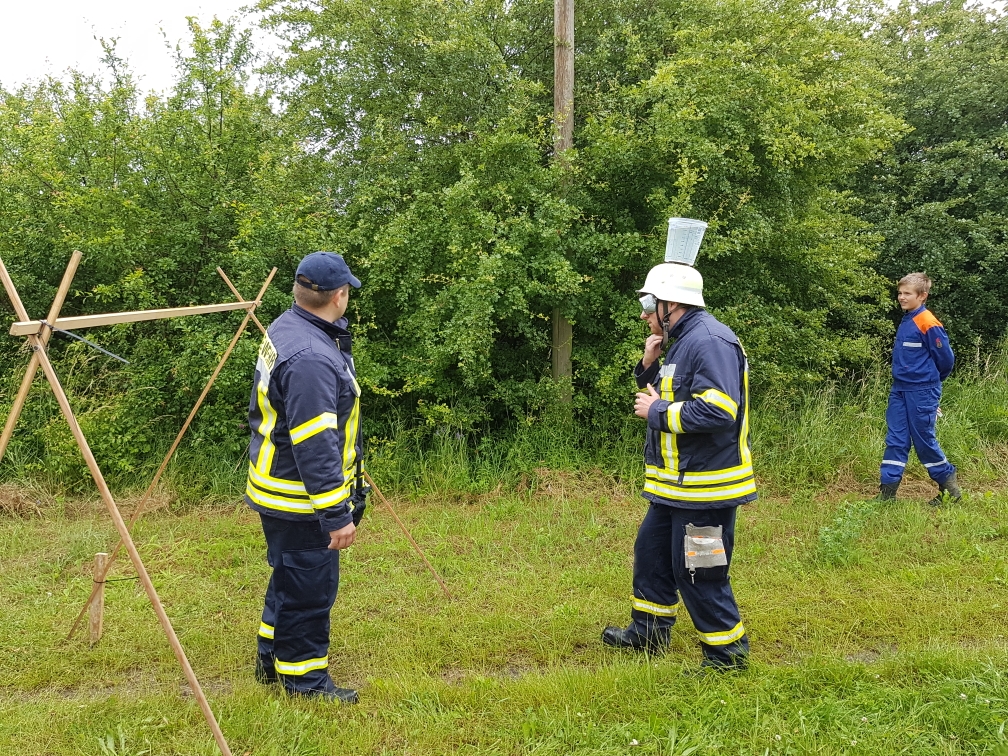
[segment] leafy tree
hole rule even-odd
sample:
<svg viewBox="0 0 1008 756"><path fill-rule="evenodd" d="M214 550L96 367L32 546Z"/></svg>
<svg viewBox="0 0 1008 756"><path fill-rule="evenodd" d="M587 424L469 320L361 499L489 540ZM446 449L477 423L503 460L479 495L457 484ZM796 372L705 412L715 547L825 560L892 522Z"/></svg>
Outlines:
<svg viewBox="0 0 1008 756"><path fill-rule="evenodd" d="M936 281L930 305L941 315L960 354L989 351L1008 330L1008 198L1008 16L977 6L939 0L935 2L901 3L898 8L884 15L876 35L880 62L893 82L888 91L889 106L912 126L895 147L863 170L856 189L865 198L864 217L876 224L887 239L875 267L893 282L911 270L926 270Z"/></svg>
<svg viewBox="0 0 1008 756"><path fill-rule="evenodd" d="M834 187L890 143L900 125L881 105L883 79L872 66L858 29L815 14L797 2L684 4L671 0L643 4L604 0L579 11L576 47L575 152L567 166L551 166L552 4L536 0L512 2L273 1L270 25L286 39L287 55L275 73L286 84L288 115L310 139L321 180L330 181L340 245L367 280L357 310L369 389L409 413L414 400L429 420L466 427L491 417L523 416L548 403L549 312L559 304L573 321L576 403L587 415L627 410L629 373L642 339L634 292L650 266L661 259L666 218L683 213L712 221L698 266L706 274L711 307L735 326L750 347L760 385L794 386L816 382L873 361L883 332L883 282L869 266L876 238L852 212L853 199Z"/></svg>
<svg viewBox="0 0 1008 756"><path fill-rule="evenodd" d="M74 73L67 84L52 79L0 95L0 253L17 282L30 314L41 317L46 311L72 249L85 253L64 311L67 315L223 301L231 296L214 271L217 264L239 274L239 285L251 295L269 264L265 259L251 264L231 247L242 228L242 205L283 152L267 93L250 92L246 82L253 62L247 36L218 20L205 30L191 20L192 51L179 56L179 78L173 94L165 100L152 95L142 104L126 65L108 45L105 58L111 83ZM132 363L126 368L80 346L54 341L52 348L100 460L112 475L129 478L138 465L152 462L186 415L241 316L225 315L118 326L88 334ZM215 453L237 454L243 444L241 409L247 400L248 363L256 342L246 339L193 429L192 444L216 444ZM84 474L78 455L70 452L69 434L51 403L32 401L11 455L66 479ZM8 341L4 346L7 381L17 381L25 360ZM284 298L274 290L263 318L276 313Z"/></svg>

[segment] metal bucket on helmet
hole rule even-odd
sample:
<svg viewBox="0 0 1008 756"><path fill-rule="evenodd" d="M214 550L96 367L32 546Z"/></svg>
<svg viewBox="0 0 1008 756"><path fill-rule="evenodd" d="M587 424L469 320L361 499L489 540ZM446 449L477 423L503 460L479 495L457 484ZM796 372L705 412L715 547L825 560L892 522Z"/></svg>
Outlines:
<svg viewBox="0 0 1008 756"><path fill-rule="evenodd" d="M706 229L708 224L702 221L685 218L670 218L665 254L665 262L679 263L692 266L695 260Z"/></svg>

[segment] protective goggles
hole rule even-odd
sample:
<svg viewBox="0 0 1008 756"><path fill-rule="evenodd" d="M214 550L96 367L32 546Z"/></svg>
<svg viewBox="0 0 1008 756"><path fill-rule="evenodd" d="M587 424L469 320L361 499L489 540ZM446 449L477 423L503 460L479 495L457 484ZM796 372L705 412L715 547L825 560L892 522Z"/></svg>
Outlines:
<svg viewBox="0 0 1008 756"><path fill-rule="evenodd" d="M646 294L638 298L642 308L643 314L648 315L656 312L658 300L653 294Z"/></svg>

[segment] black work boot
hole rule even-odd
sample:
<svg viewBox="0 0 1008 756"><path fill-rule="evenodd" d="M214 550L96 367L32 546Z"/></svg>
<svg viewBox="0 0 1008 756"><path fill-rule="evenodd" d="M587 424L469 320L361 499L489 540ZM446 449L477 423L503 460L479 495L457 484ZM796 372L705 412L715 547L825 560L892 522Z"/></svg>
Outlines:
<svg viewBox="0 0 1008 756"><path fill-rule="evenodd" d="M265 685L275 684L279 682L279 679L275 669L273 657L269 656L265 656L261 654L257 654L254 673L256 681Z"/></svg>
<svg viewBox="0 0 1008 756"><path fill-rule="evenodd" d="M318 689L291 691L295 695L299 695L308 698L318 698L330 702L335 702L337 701L348 704L357 704L359 699L357 691L352 689L336 687L330 678L324 687Z"/></svg>
<svg viewBox="0 0 1008 756"><path fill-rule="evenodd" d="M938 495L928 502L932 506L939 506L946 501L950 501L953 503L959 502L962 497L962 492L960 487L957 482L957 476L955 470L945 481L939 483L939 491Z"/></svg>
<svg viewBox="0 0 1008 756"><path fill-rule="evenodd" d="M667 649L669 642L669 633L667 629L659 629L646 636L639 633L631 627L623 628L608 625L602 633L602 640L605 645L616 648L630 649L636 651L646 651L650 653L662 653Z"/></svg>
<svg viewBox="0 0 1008 756"><path fill-rule="evenodd" d="M880 484L879 488L879 492L871 501L883 502L890 501L895 501L897 497L897 491L899 487L900 483L896 483L892 484Z"/></svg>

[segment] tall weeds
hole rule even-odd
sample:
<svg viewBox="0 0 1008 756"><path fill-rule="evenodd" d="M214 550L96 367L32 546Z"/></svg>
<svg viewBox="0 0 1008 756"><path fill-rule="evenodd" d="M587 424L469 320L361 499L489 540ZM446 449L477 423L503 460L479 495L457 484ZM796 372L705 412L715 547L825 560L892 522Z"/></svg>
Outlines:
<svg viewBox="0 0 1008 756"><path fill-rule="evenodd" d="M562 407L537 418L515 422L511 428L479 434L457 432L451 429L401 426L392 436L368 439L367 468L384 491L439 495L451 492L483 493L497 489L522 489L532 487L545 469L576 472L602 478L630 493L641 487L644 422L630 415L608 427L581 425L572 413ZM881 368L870 375L844 383L835 383L797 396L767 395L755 400L751 409L751 445L761 491L765 494L810 493L834 486L846 491L875 484L884 446L888 376ZM1008 483L1008 348L992 358L961 370L945 384L937 435L968 486L999 486ZM243 492L246 461L213 448L184 446L168 471L166 482L182 500L197 502L209 498L233 499ZM39 445L13 444L0 473L3 481L32 484L52 491L72 488L65 477L74 462L48 459ZM112 478L120 490L143 489L153 473L164 450L152 450L148 468ZM912 454L906 477L925 481L926 473ZM75 448L60 448L63 454L79 457ZM49 418L43 427L51 429L58 418ZM23 428L37 418L24 417ZM47 401L33 392L33 401Z"/></svg>

